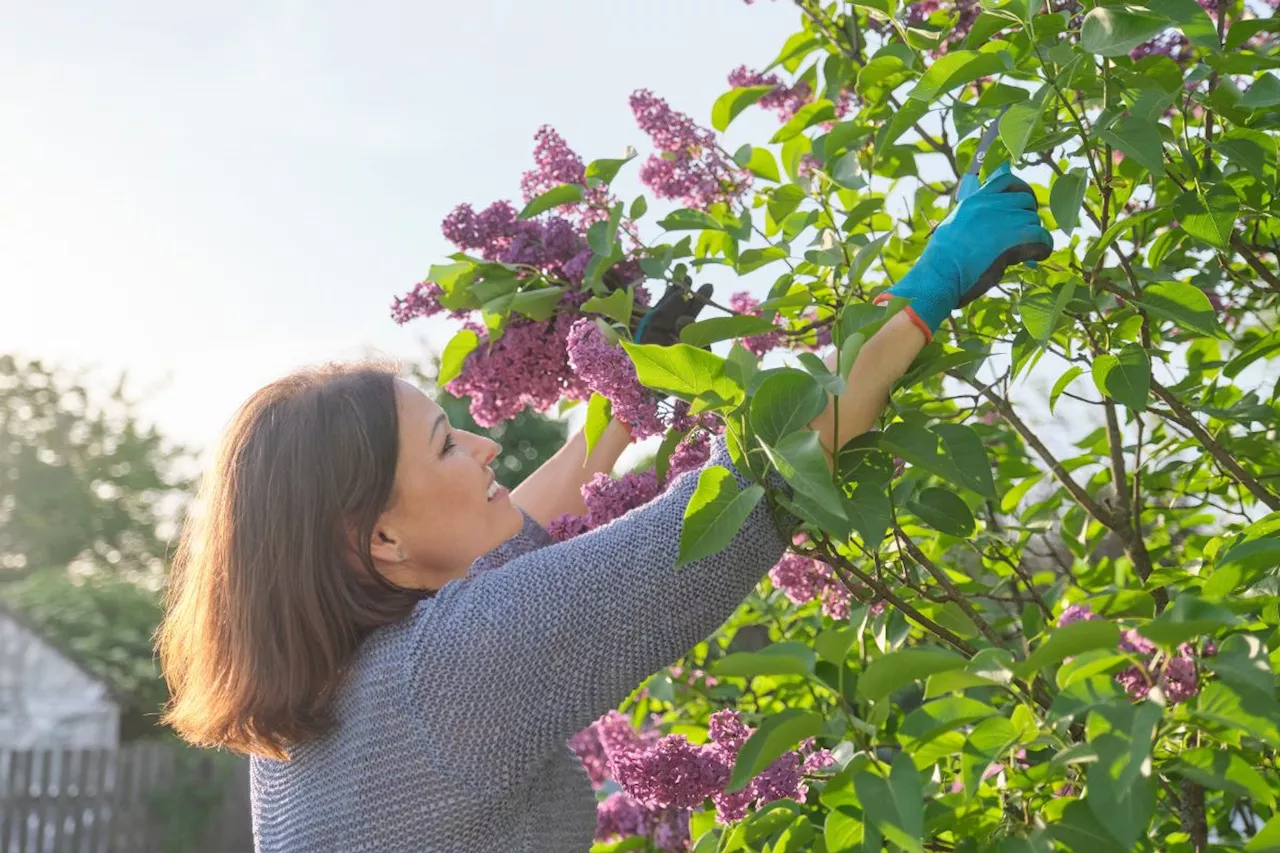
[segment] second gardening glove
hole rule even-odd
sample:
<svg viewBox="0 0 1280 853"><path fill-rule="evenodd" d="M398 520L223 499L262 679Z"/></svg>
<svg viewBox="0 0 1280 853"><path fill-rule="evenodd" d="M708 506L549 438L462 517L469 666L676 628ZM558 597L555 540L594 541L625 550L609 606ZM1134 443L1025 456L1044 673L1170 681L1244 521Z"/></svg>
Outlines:
<svg viewBox="0 0 1280 853"><path fill-rule="evenodd" d="M999 281L1008 265L1031 260L1043 260L1051 254L1053 247L1052 237L1039 220L1036 198L1032 188L1012 174L1007 163L998 169L980 189L960 202L934 232L916 265L891 288L876 298L877 304L896 296L911 300L908 310L929 339L951 312L982 295Z"/></svg>

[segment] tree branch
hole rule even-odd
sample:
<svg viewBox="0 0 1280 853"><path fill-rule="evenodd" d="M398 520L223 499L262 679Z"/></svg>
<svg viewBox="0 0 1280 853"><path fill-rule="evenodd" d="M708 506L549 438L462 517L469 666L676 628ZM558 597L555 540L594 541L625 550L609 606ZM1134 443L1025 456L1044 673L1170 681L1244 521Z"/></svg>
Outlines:
<svg viewBox="0 0 1280 853"><path fill-rule="evenodd" d="M985 637L996 647L1004 647L1004 640L981 615L966 596L962 595L943 570L927 557L901 527L895 524L893 533L914 561L928 572L946 592L947 598L957 604Z"/></svg>
<svg viewBox="0 0 1280 853"><path fill-rule="evenodd" d="M1260 501L1273 511L1280 510L1280 498L1265 487L1252 475L1242 467L1228 451L1210 435L1208 431L1196 420L1194 413L1166 388L1152 378L1152 390L1171 410L1174 421L1188 430L1209 452L1224 470L1246 488Z"/></svg>

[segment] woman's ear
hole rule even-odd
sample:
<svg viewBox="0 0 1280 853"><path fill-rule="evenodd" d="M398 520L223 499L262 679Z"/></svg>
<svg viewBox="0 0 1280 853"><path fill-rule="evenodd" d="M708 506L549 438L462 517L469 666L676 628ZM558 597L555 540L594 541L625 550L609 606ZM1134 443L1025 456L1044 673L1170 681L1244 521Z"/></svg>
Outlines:
<svg viewBox="0 0 1280 853"><path fill-rule="evenodd" d="M386 563L392 563L403 562L406 556L402 546L392 529L379 525L375 530L370 543L370 551L373 558L378 561Z"/></svg>

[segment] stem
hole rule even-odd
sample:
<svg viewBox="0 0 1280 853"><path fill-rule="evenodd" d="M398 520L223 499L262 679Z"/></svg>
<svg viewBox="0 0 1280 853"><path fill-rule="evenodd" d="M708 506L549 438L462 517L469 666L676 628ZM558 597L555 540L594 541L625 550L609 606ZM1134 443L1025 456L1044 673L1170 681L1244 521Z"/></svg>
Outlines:
<svg viewBox="0 0 1280 853"><path fill-rule="evenodd" d="M1191 780L1184 779L1181 784L1182 796L1179 808L1181 826L1190 836L1195 853L1204 853L1208 845L1208 830L1205 812L1204 788Z"/></svg>
<svg viewBox="0 0 1280 853"><path fill-rule="evenodd" d="M874 590L878 596L896 608L905 615L966 656L972 658L977 649L947 629L926 617L913 607L895 594L889 587L860 569L843 556L829 551L823 558L833 567L853 575L862 583Z"/></svg>
<svg viewBox="0 0 1280 853"><path fill-rule="evenodd" d="M924 554L900 526L894 525L894 534L914 561L928 572L946 592L948 598L960 607L980 631L993 645L1001 648L1005 641L981 615L967 598L962 595L943 570Z"/></svg>
<svg viewBox="0 0 1280 853"><path fill-rule="evenodd" d="M1208 431L1196 420L1194 413L1166 388L1153 379L1152 388L1155 394L1170 408L1174 421L1189 431L1209 452L1224 470L1246 488L1260 501L1273 511L1280 510L1280 498L1260 483L1254 476L1244 469L1226 449L1210 435Z"/></svg>

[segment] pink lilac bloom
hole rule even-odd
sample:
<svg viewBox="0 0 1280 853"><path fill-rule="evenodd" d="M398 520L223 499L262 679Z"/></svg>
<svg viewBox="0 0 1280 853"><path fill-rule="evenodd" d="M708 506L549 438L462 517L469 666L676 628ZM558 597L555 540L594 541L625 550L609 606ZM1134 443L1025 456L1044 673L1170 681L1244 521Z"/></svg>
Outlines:
<svg viewBox="0 0 1280 853"><path fill-rule="evenodd" d="M570 367L566 352L567 337L577 315L571 312L562 312L550 320L541 322L520 318L509 323L500 339L491 346L482 326L477 328L481 343L467 358L460 375L446 386L450 394L471 397L470 412L481 427L491 427L510 419L527 408L543 412L563 398L583 400L591 395L588 386Z"/></svg>
<svg viewBox="0 0 1280 853"><path fill-rule="evenodd" d="M687 809L668 808L661 811L656 817L650 838L656 850L667 853L687 850L690 842L690 813Z"/></svg>
<svg viewBox="0 0 1280 853"><path fill-rule="evenodd" d="M775 89L764 96L756 103L763 108L774 110L782 122L788 121L802 107L812 99L812 93L808 84L802 81L793 86L789 86L782 82L776 74L763 74L742 65L732 71L728 77L729 85L735 88L741 88L770 85Z"/></svg>
<svg viewBox="0 0 1280 853"><path fill-rule="evenodd" d="M535 168L524 173L521 183L522 194L526 202L560 184L585 184L585 164L579 155L572 150L554 128L544 124L536 133L534 154Z"/></svg>
<svg viewBox="0 0 1280 853"><path fill-rule="evenodd" d="M1057 622L1058 628L1076 622L1093 620L1098 618L1087 604L1075 604L1066 608L1060 616Z"/></svg>
<svg viewBox="0 0 1280 853"><path fill-rule="evenodd" d="M649 470L627 473L615 478L605 473L597 473L582 489L582 495L588 511L588 520L594 528L608 523L630 511L649 502L659 494L655 471Z"/></svg>
<svg viewBox="0 0 1280 853"><path fill-rule="evenodd" d="M413 289L404 296L395 298L392 307L392 317L397 324L401 325L419 317L427 317L444 312L446 310L440 303L439 298L444 293L434 281L422 281L415 285Z"/></svg>
<svg viewBox="0 0 1280 853"><path fill-rule="evenodd" d="M672 403L671 428L679 432L688 432L699 426L716 436L724 431L724 424L713 413L707 412L695 417L688 414L690 404L683 400L676 400Z"/></svg>
<svg viewBox="0 0 1280 853"><path fill-rule="evenodd" d="M589 388L611 400L613 416L630 425L634 438L639 439L664 433L667 427L658 416L656 397L638 381L634 364L623 348L607 342L594 319L584 318L574 323L567 340L568 363L577 375Z"/></svg>
<svg viewBox="0 0 1280 853"><path fill-rule="evenodd" d="M745 337L741 340L742 346L758 357L773 349L781 346L785 336L780 332ZM760 302L745 291L740 291L731 295L729 301L729 308L737 313L755 316L760 316L759 306Z"/></svg>
<svg viewBox="0 0 1280 853"><path fill-rule="evenodd" d="M1166 664L1159 683L1171 704L1178 704L1197 695L1199 691L1197 668L1188 648L1186 651L1170 659Z"/></svg>
<svg viewBox="0 0 1280 853"><path fill-rule="evenodd" d="M633 836L646 836L651 832L653 822L651 812L624 792L619 790L597 804L597 827L594 840L598 842L610 842Z"/></svg>
<svg viewBox="0 0 1280 853"><path fill-rule="evenodd" d="M666 477L667 483L673 483L681 474L701 469L710 458L710 434L705 431L700 431L688 437L677 445L670 456Z"/></svg>
<svg viewBox="0 0 1280 853"><path fill-rule="evenodd" d="M1122 651L1135 654L1148 655L1154 654L1156 647L1153 643L1130 628L1122 633L1119 646Z"/></svg>
<svg viewBox="0 0 1280 853"><path fill-rule="evenodd" d="M1142 668L1134 665L1116 674L1114 679L1129 695L1135 702L1146 698L1151 685Z"/></svg>
<svg viewBox="0 0 1280 853"><path fill-rule="evenodd" d="M793 603L798 605L807 603L816 599L821 601L824 615L837 620L847 619L850 611L850 594L835 576L830 567L820 561L788 550L770 571L769 575L772 583Z"/></svg>
<svg viewBox="0 0 1280 853"><path fill-rule="evenodd" d="M669 668L669 673L672 680L687 683L691 685L698 684L708 688L716 686L719 682L715 677L710 675L703 670L695 668L686 669L677 665Z"/></svg>
<svg viewBox="0 0 1280 853"><path fill-rule="evenodd" d="M816 773L834 765L835 761L833 753L828 749L822 748L811 752L805 759L803 765L803 772L810 774Z"/></svg>
<svg viewBox="0 0 1280 853"><path fill-rule="evenodd" d="M563 514L551 520L546 528L553 541L562 542L587 532L592 529L586 517L572 514Z"/></svg>
<svg viewBox="0 0 1280 853"><path fill-rule="evenodd" d="M642 89L631 94L630 103L640 129L649 135L659 153L651 156L641 168L641 181L662 198L680 200L688 207L703 210L717 202L733 202L749 188L750 175L734 167L720 150L712 132L697 125L687 115L671 109L669 105L650 91Z"/></svg>
<svg viewBox="0 0 1280 853"><path fill-rule="evenodd" d="M821 608L824 615L834 620L841 621L848 619L850 611L850 593L838 582L833 579L820 593Z"/></svg>
<svg viewBox="0 0 1280 853"><path fill-rule="evenodd" d="M575 734L568 740L568 746L579 760L590 781L593 788L598 789L605 784L609 777L608 756L598 734L597 723L593 724Z"/></svg>
<svg viewBox="0 0 1280 853"><path fill-rule="evenodd" d="M728 778L728 768L718 761L710 760L706 750L690 742L682 735L666 735L648 750L630 750L611 755L611 765L614 777L618 784L640 803L652 808L674 805L685 808L696 808L709 796L723 788Z"/></svg>

